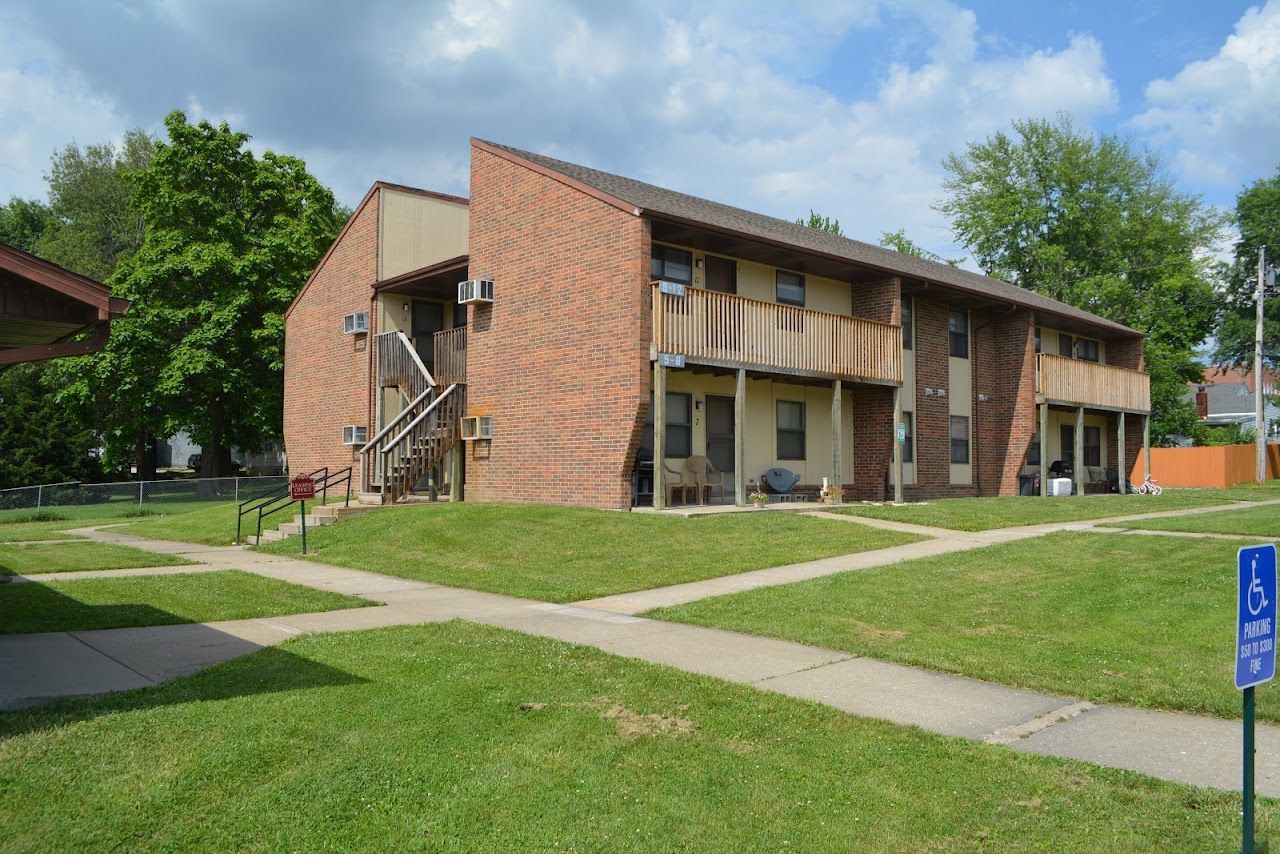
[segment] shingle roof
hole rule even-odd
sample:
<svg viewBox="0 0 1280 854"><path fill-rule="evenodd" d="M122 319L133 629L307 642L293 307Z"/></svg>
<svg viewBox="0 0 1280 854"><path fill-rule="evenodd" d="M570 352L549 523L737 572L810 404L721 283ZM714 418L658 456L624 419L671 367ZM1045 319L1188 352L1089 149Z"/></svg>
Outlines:
<svg viewBox="0 0 1280 854"><path fill-rule="evenodd" d="M1131 328L1010 283L863 242L831 234L787 221L652 185L640 181L488 141L475 140L485 146L502 151L594 189L638 209L643 216L670 217L786 245L898 275L1102 327L1114 334L1141 335Z"/></svg>

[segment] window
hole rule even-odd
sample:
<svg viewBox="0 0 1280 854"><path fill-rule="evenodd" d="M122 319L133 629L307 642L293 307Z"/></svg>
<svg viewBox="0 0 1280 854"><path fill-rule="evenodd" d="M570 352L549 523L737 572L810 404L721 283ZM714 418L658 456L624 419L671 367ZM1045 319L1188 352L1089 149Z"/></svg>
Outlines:
<svg viewBox="0 0 1280 854"><path fill-rule="evenodd" d="M902 414L905 430L905 441L902 446L902 461L905 463L914 463L914 436L913 413L905 410Z"/></svg>
<svg viewBox="0 0 1280 854"><path fill-rule="evenodd" d="M688 458L691 454L692 412L692 397L690 393L666 392L666 414L665 457Z"/></svg>
<svg viewBox="0 0 1280 854"><path fill-rule="evenodd" d="M805 282L804 275L778 270L775 277L776 285L776 301L781 304L804 307L805 302Z"/></svg>
<svg viewBox="0 0 1280 854"><path fill-rule="evenodd" d="M950 310L948 324L950 344L949 350L950 356L958 358L969 358L969 350L968 316L967 312L959 310Z"/></svg>
<svg viewBox="0 0 1280 854"><path fill-rule="evenodd" d="M655 280L662 280L681 283L688 285L692 285L692 253L686 250L654 244L651 249L651 278Z"/></svg>
<svg viewBox="0 0 1280 854"><path fill-rule="evenodd" d="M1041 444L1038 430L1033 436L1029 445L1026 457L1026 464L1030 466L1037 466L1041 465Z"/></svg>
<svg viewBox="0 0 1280 854"><path fill-rule="evenodd" d="M1064 356L1069 358L1074 357L1074 339L1069 335L1064 333L1060 333L1059 338L1059 355Z"/></svg>
<svg viewBox="0 0 1280 854"><path fill-rule="evenodd" d="M910 297L902 301L901 314L901 321L903 341L902 345L904 350L912 350L914 333L913 326L913 301Z"/></svg>
<svg viewBox="0 0 1280 854"><path fill-rule="evenodd" d="M1035 351L1038 355L1042 350L1042 329L1037 325L1034 332L1034 339Z"/></svg>
<svg viewBox="0 0 1280 854"><path fill-rule="evenodd" d="M776 405L777 421L777 459L785 459L800 460L805 458L805 404L801 402L779 400Z"/></svg>
<svg viewBox="0 0 1280 854"><path fill-rule="evenodd" d="M969 418L962 416L950 416L950 435L951 459L952 463L966 464L970 462Z"/></svg>
<svg viewBox="0 0 1280 854"><path fill-rule="evenodd" d="M453 310L453 327L467 326L468 321L468 314L467 305L459 303L454 305Z"/></svg>
<svg viewBox="0 0 1280 854"><path fill-rule="evenodd" d="M1101 466L1101 428L1086 426L1084 430L1084 465L1089 466Z"/></svg>
<svg viewBox="0 0 1280 854"><path fill-rule="evenodd" d="M1076 340L1076 358L1094 362L1099 362L1099 345L1096 340L1080 338Z"/></svg>

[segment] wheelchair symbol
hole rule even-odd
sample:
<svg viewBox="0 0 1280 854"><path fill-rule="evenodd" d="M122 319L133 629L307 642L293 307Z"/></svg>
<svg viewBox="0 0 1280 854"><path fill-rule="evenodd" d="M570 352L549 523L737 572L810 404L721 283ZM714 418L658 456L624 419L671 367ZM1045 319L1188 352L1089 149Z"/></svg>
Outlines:
<svg viewBox="0 0 1280 854"><path fill-rule="evenodd" d="M1254 557L1251 567L1251 582L1248 590L1247 605L1251 615L1256 616L1269 604L1266 598L1264 589L1256 575L1257 559ZM1255 606L1255 596L1257 603Z"/></svg>

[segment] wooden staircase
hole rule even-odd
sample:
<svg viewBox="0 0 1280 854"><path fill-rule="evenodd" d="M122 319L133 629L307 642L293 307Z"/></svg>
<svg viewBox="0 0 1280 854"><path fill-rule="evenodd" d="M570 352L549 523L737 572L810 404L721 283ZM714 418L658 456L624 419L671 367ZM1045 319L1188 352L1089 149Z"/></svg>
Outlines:
<svg viewBox="0 0 1280 854"><path fill-rule="evenodd" d="M465 408L465 383L456 381L442 391L402 332L391 332L377 336L378 388L397 387L407 403L400 413L380 430L361 450L361 484L359 503L378 505L395 503L410 492L415 484L441 463L460 440L460 421Z"/></svg>

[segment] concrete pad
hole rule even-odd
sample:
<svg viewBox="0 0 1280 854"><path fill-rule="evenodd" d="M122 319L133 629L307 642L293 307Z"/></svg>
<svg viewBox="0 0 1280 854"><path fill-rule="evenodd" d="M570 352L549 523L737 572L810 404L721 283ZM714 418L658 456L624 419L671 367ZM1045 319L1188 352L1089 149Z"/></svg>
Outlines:
<svg viewBox="0 0 1280 854"><path fill-rule="evenodd" d="M831 521L851 522L873 528L936 538L955 536L954 530L859 515L835 512L831 510L808 511L804 515Z"/></svg>
<svg viewBox="0 0 1280 854"><path fill-rule="evenodd" d="M58 632L0 637L0 709L8 710L46 702L53 698L103 693L143 687L153 684L152 680L118 662L67 633Z"/></svg>
<svg viewBox="0 0 1280 854"><path fill-rule="evenodd" d="M632 626L627 634L615 632L607 639L593 644L599 649L622 656L670 666L690 672L741 683L751 683L832 663L847 658L847 654L793 643L713 629L647 620L653 630L645 630L643 626Z"/></svg>
<svg viewBox="0 0 1280 854"><path fill-rule="evenodd" d="M76 639L154 682L197 672L212 665L251 653L290 637L290 633L261 621L244 620L213 624L188 624L89 631L71 633Z"/></svg>
<svg viewBox="0 0 1280 854"><path fill-rule="evenodd" d="M996 731L1022 723L1069 704L1069 699L863 658L856 658L759 682L756 687L794 697L817 701L853 714L918 727L936 733L973 739L984 739Z"/></svg>
<svg viewBox="0 0 1280 854"><path fill-rule="evenodd" d="M1241 789L1242 760L1241 721L1122 707L1102 706L1009 745L1014 749L1030 753L1076 759L1135 771L1168 780L1228 790ZM1258 794L1280 798L1280 727L1267 724L1257 725L1256 780Z"/></svg>
<svg viewBox="0 0 1280 854"><path fill-rule="evenodd" d="M610 643L624 643L638 636L652 633L660 628L654 622L591 609L541 603L533 603L501 613L492 613L468 617L484 624L571 643L591 645L607 650Z"/></svg>

